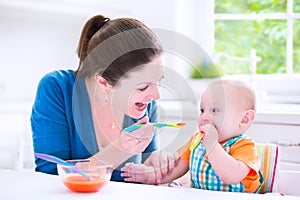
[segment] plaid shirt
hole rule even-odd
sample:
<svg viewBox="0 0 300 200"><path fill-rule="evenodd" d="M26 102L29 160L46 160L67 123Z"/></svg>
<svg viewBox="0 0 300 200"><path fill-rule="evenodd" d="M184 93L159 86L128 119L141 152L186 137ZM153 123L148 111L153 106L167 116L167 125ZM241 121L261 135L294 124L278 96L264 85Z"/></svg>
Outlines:
<svg viewBox="0 0 300 200"><path fill-rule="evenodd" d="M191 152L190 161L190 165L191 179L194 187L196 188L210 190L220 191L239 192L246 192L246 190L243 184L242 183L234 184L225 184L216 174L213 169L209 161L208 160L207 156L205 156L206 152L203 142L200 142L198 146ZM240 136L230 139L223 145L224 150L229 154L230 152L230 147L239 140L245 137L247 137L243 135L240 135Z"/></svg>

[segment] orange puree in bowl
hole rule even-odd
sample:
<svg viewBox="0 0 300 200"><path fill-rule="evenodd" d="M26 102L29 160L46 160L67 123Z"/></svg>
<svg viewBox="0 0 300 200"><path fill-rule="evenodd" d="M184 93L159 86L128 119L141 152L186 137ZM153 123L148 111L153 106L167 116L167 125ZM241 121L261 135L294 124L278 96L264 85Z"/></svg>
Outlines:
<svg viewBox="0 0 300 200"><path fill-rule="evenodd" d="M84 177L80 175L74 174L69 174L63 181L63 183L71 190L77 192L96 192L100 189L106 184L107 180L103 179L99 179L99 177L90 176L94 179L92 180L88 180Z"/></svg>

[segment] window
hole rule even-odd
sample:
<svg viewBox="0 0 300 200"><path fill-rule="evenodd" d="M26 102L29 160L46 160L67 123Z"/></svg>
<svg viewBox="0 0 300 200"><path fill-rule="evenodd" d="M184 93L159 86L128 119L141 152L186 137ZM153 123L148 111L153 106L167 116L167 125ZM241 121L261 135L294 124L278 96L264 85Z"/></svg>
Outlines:
<svg viewBox="0 0 300 200"><path fill-rule="evenodd" d="M214 19L215 25L215 52L225 52L230 55L241 57L245 57L245 55L249 55L252 48L256 49L256 54L263 59L257 63L256 74L285 74L290 77L300 73L300 0L246 0L242 1L238 0L215 0L214 10L215 9ZM250 74L249 63L245 62L236 62L223 58L222 63L226 74Z"/></svg>

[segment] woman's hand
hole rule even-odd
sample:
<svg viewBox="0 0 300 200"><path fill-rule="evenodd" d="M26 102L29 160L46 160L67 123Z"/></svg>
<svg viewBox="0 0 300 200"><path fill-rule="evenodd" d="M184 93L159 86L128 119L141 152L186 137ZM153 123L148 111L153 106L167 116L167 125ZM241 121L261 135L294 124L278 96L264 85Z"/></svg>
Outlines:
<svg viewBox="0 0 300 200"><path fill-rule="evenodd" d="M120 136L120 140L121 148L130 153L134 154L138 154L144 151L148 145L149 145L152 140L154 133L154 128L149 122L149 121L148 117L145 117L143 118L136 123L139 124L141 123L145 124L145 125L138 129L128 133L124 133L122 132Z"/></svg>
<svg viewBox="0 0 300 200"><path fill-rule="evenodd" d="M180 158L178 152L172 153L168 153L164 151L158 151L151 153L151 154L148 159L143 163L148 166L152 166L154 170L157 184L160 184L163 177L173 170L174 168L177 164Z"/></svg>

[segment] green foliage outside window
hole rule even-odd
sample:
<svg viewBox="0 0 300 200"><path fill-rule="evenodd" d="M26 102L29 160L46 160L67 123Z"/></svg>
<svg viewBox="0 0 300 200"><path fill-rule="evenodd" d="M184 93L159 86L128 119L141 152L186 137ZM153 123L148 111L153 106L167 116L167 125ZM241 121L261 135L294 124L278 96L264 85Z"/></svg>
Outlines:
<svg viewBox="0 0 300 200"><path fill-rule="evenodd" d="M300 13L300 0L294 0L294 12L296 13Z"/></svg>
<svg viewBox="0 0 300 200"><path fill-rule="evenodd" d="M258 56L262 57L262 61L257 63L256 74L263 74L286 73L286 41L287 21L285 20L267 19L269 20L221 20L215 21L215 50L218 52L225 52L233 56L241 57L245 57L249 56L250 49L255 48ZM286 6L287 0L247 0L243 1L237 0L215 0L215 13L275 13L286 12ZM293 69L295 73L300 73L300 19L295 19L293 29L294 27L293 62ZM221 62L226 74L250 74L249 63L245 62L245 63L233 61L223 58ZM300 12L300 0L294 0L294 11Z"/></svg>
<svg viewBox="0 0 300 200"><path fill-rule="evenodd" d="M287 0L242 0L244 1L238 0L215 0L215 13L244 13L242 14L249 13L271 13L286 12L286 6Z"/></svg>
<svg viewBox="0 0 300 200"><path fill-rule="evenodd" d="M300 73L300 36L300 19L294 21L294 45L293 43L294 49L293 55L294 61L294 71L298 73ZM300 14L300 2L299 0L298 8Z"/></svg>

